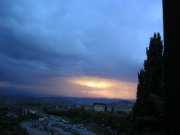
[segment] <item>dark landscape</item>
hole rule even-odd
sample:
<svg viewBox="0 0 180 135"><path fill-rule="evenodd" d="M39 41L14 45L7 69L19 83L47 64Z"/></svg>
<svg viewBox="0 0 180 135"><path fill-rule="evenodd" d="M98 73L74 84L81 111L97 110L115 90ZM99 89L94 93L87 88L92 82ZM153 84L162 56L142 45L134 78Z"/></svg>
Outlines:
<svg viewBox="0 0 180 135"><path fill-rule="evenodd" d="M168 83L167 78L167 69L165 61L168 55L166 37L164 40L163 17L163 5L161 0L138 1L132 0L129 1L123 0L41 0L0 0L0 104L0 135L165 135L166 127L171 127L173 133L173 125L168 126L165 124L166 118L165 105L169 105L165 99L169 96L165 91ZM174 114L178 113L175 109ZM172 117L176 118L173 114Z"/></svg>

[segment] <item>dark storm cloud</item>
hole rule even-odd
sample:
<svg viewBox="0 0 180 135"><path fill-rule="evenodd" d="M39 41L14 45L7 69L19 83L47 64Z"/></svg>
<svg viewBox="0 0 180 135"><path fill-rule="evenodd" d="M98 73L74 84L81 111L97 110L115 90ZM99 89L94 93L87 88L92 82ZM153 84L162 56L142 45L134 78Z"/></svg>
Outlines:
<svg viewBox="0 0 180 135"><path fill-rule="evenodd" d="M133 81L137 81L137 73L142 66L142 63L145 58L145 48L148 46L149 38L154 32L162 32L161 1L153 0L140 1L132 0L128 1L124 0L75 0L77 1L69 0L37 0L33 1L25 0L0 0L0 59L1 63L0 72L0 81L23 82L33 82L38 78L52 76L90 75L115 78L123 80Z"/></svg>

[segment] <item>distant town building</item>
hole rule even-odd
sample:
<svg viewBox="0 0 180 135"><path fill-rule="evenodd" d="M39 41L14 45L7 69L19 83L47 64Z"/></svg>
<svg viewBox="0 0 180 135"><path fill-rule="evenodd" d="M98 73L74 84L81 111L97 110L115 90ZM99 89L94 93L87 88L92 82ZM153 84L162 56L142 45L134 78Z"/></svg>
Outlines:
<svg viewBox="0 0 180 135"><path fill-rule="evenodd" d="M107 104L101 103L94 103L93 106L93 110L98 112L102 111L106 111L107 109Z"/></svg>
<svg viewBox="0 0 180 135"><path fill-rule="evenodd" d="M6 117L15 118L17 118L18 117L16 113L14 112L8 112L10 113L6 114Z"/></svg>
<svg viewBox="0 0 180 135"><path fill-rule="evenodd" d="M93 110L98 112L102 111L113 112L124 112L128 113L132 111L132 104L124 103L111 104L99 103L94 103L93 106Z"/></svg>
<svg viewBox="0 0 180 135"><path fill-rule="evenodd" d="M124 112L128 113L132 111L132 104L121 103L113 105L114 109L114 112Z"/></svg>
<svg viewBox="0 0 180 135"><path fill-rule="evenodd" d="M113 110L113 106L109 105L107 105L107 110L108 112L112 112Z"/></svg>
<svg viewBox="0 0 180 135"><path fill-rule="evenodd" d="M91 105L84 105L84 110L93 110L93 106Z"/></svg>
<svg viewBox="0 0 180 135"><path fill-rule="evenodd" d="M76 108L80 108L78 109L85 107L83 105L79 104L78 105L77 103Z"/></svg>
<svg viewBox="0 0 180 135"><path fill-rule="evenodd" d="M24 109L23 113L24 111L25 115L32 114L37 114L38 112L38 111L32 108L27 108L25 109Z"/></svg>
<svg viewBox="0 0 180 135"><path fill-rule="evenodd" d="M25 108L22 113L24 115L36 115L41 117L45 117L47 115L39 109L35 108Z"/></svg>

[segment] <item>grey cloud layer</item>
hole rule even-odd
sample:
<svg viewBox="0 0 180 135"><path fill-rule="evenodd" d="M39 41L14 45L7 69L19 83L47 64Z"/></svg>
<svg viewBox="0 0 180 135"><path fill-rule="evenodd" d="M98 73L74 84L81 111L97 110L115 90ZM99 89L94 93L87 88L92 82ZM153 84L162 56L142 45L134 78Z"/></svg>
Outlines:
<svg viewBox="0 0 180 135"><path fill-rule="evenodd" d="M140 1L132 0L128 1L124 0L67 0L37 0L33 1L25 0L0 0L0 59L1 63L0 72L0 80L16 82L29 82L33 81L33 78L38 78L57 75L61 76L81 74L84 75L90 75L119 78L119 79L133 81L137 81L137 73L140 68L145 57L145 48L148 46L149 38L154 32L158 32L162 33L162 22L161 1L153 0Z"/></svg>

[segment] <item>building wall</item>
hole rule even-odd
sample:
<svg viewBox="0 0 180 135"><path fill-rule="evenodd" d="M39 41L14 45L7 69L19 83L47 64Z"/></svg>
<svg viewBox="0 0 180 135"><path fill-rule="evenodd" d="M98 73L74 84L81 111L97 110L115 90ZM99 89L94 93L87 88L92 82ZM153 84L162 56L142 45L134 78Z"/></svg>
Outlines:
<svg viewBox="0 0 180 135"><path fill-rule="evenodd" d="M101 105L94 105L93 108L94 110L99 112L100 111L105 111L105 106Z"/></svg>

